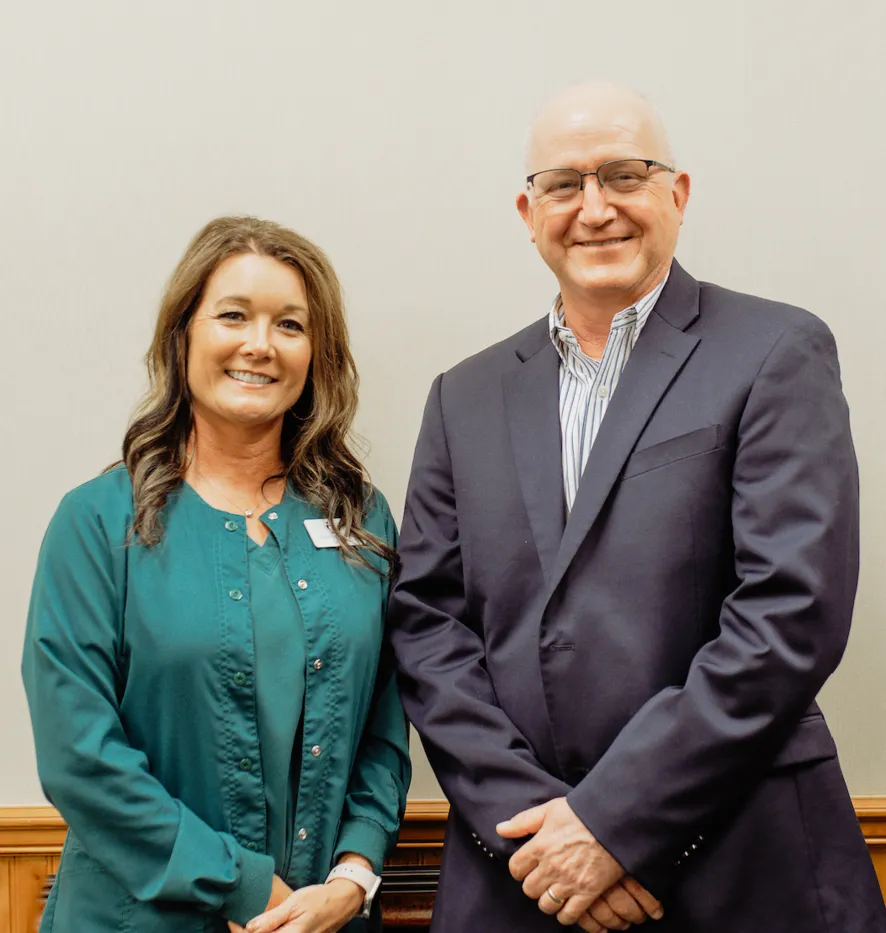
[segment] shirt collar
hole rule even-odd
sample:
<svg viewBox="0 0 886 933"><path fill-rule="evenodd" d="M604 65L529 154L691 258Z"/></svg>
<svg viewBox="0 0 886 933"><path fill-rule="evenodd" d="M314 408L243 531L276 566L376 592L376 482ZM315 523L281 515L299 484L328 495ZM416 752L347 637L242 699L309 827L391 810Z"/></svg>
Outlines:
<svg viewBox="0 0 886 933"><path fill-rule="evenodd" d="M610 332L621 327L633 312L637 313L631 343L632 348L656 304L669 277L670 270L655 288L629 307L615 314L610 327ZM569 353L581 352L577 339L572 330L566 325L561 295L557 294L549 314L549 331L551 339L561 358L565 364Z"/></svg>

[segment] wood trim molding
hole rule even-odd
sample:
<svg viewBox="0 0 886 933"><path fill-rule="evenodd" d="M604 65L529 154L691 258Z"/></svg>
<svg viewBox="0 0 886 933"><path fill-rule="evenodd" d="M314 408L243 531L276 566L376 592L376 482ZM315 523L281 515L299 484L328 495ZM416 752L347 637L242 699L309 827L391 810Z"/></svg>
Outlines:
<svg viewBox="0 0 886 933"><path fill-rule="evenodd" d="M60 854L67 827L60 815L52 806L26 806L22 807L0 807L0 855ZM406 811L398 848L442 848L444 831L449 812L449 803L444 799L410 799L407 803ZM854 796L853 802L863 833L869 845L886 848L886 796Z"/></svg>
<svg viewBox="0 0 886 933"><path fill-rule="evenodd" d="M408 799L406 809L406 822L425 820L431 822L447 822L450 806L448 801L443 798L433 798L429 799ZM886 797L883 797L884 802L886 802Z"/></svg>
<svg viewBox="0 0 886 933"><path fill-rule="evenodd" d="M886 796L865 796L853 798L853 802L883 894L886 901Z"/></svg>
<svg viewBox="0 0 886 933"><path fill-rule="evenodd" d="M60 854L66 832L66 824L58 812L51 806L31 806L29 807L0 807L0 855L51 855Z"/></svg>
<svg viewBox="0 0 886 933"><path fill-rule="evenodd" d="M0 807L0 855L59 854L63 845L67 828L60 814L52 806L21 806L17 807ZM445 799L410 799L407 805L398 848L441 848L450 806Z"/></svg>
<svg viewBox="0 0 886 933"><path fill-rule="evenodd" d="M444 799L418 799L407 801L406 811L399 836L398 849L435 848L442 849L444 835L449 813L449 803Z"/></svg>
<svg viewBox="0 0 886 933"><path fill-rule="evenodd" d="M883 856L886 856L886 796L868 796L852 798L861 827L869 848L883 849Z"/></svg>

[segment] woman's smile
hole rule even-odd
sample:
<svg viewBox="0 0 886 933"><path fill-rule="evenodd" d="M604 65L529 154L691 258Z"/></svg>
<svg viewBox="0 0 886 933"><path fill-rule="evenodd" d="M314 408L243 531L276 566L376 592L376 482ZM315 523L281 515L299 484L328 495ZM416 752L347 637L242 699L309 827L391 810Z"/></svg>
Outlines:
<svg viewBox="0 0 886 933"><path fill-rule="evenodd" d="M235 381L246 386L253 387L262 387L277 382L278 380L267 375L243 370L226 370L226 375Z"/></svg>

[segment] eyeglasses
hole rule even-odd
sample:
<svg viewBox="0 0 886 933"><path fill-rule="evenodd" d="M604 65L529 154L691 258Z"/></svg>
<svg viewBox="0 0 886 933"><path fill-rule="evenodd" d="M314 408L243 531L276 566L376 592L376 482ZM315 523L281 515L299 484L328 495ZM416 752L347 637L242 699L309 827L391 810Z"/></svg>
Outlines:
<svg viewBox="0 0 886 933"><path fill-rule="evenodd" d="M674 174L675 168L654 160L629 159L631 160L617 160L604 163L594 172L580 172L576 169L567 168L546 170L529 175L526 180L527 184L538 198L543 198L564 202L576 199L584 188L584 179L589 176L595 176L600 187L607 195L625 195L633 193L643 188L648 180L651 169L657 168Z"/></svg>

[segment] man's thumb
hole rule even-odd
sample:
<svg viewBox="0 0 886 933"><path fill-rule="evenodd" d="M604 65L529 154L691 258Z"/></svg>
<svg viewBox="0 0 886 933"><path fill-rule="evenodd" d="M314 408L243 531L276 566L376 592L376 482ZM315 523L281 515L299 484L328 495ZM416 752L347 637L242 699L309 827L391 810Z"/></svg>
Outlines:
<svg viewBox="0 0 886 933"><path fill-rule="evenodd" d="M520 812L510 819L499 823L496 827L497 834L505 838L521 838L538 832L543 824L546 807L544 804Z"/></svg>

